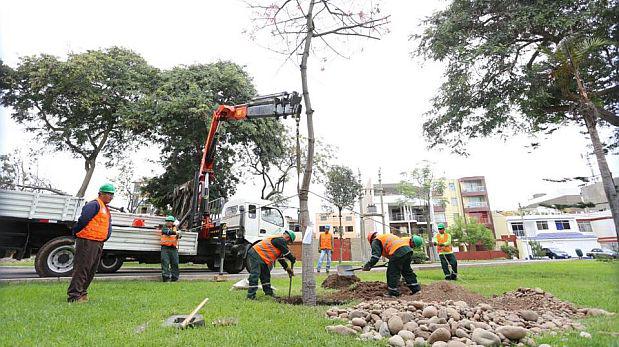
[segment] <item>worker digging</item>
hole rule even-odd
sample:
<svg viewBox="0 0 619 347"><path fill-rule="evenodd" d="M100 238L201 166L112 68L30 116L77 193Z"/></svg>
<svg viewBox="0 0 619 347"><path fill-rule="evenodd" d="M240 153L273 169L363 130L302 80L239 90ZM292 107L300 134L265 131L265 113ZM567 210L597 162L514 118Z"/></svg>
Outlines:
<svg viewBox="0 0 619 347"><path fill-rule="evenodd" d="M419 292L422 288L417 281L417 278L411 267L413 250L409 245L408 241L393 234L384 234L380 235L376 232L372 232L368 234L368 241L371 245L372 253L370 260L364 265L363 270L368 271L377 263L381 256L383 256L389 259L386 275L387 279L388 290L385 296L393 297L397 297L401 295L398 285L401 277L403 277L412 294Z"/></svg>
<svg viewBox="0 0 619 347"><path fill-rule="evenodd" d="M260 280L265 295L275 297L270 281L271 276L270 272L276 260L279 262L288 274L291 279L295 274L292 268L296 260L288 248L286 243L293 243L297 235L292 231L287 230L280 235L268 237L257 243L249 250L247 255L250 269L249 284L247 295L247 299L256 300L256 293L258 289L258 280ZM290 268L284 258L288 259L291 263Z"/></svg>

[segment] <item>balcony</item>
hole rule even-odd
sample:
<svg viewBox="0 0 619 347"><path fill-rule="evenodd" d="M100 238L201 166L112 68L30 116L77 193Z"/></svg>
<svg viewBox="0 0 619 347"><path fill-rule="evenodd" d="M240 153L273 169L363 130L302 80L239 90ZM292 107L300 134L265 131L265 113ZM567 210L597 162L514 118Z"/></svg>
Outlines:
<svg viewBox="0 0 619 347"><path fill-rule="evenodd" d="M487 211L489 209L488 204L488 202L484 201L466 201L464 204L464 208L466 212L467 212Z"/></svg>
<svg viewBox="0 0 619 347"><path fill-rule="evenodd" d="M425 216L421 215L412 214L404 213L393 213L395 214L390 214L390 220L396 222L401 222L399 221L406 222L416 222L414 221L421 222L425 222L426 220Z"/></svg>
<svg viewBox="0 0 619 347"><path fill-rule="evenodd" d="M473 196L486 195L486 187L482 185L477 185L479 186L461 186L461 192L462 196Z"/></svg>

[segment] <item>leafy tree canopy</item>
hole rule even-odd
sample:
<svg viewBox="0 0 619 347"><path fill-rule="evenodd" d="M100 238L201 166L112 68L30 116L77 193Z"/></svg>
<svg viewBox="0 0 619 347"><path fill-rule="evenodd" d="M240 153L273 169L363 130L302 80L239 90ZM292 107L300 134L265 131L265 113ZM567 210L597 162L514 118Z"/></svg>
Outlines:
<svg viewBox="0 0 619 347"><path fill-rule="evenodd" d="M467 222L462 217L458 217L453 225L449 226L447 232L451 234L454 244L459 245L464 244L470 247L474 250L477 245L482 245L487 249L493 249L496 242L492 231L476 220L477 219L472 218Z"/></svg>
<svg viewBox="0 0 619 347"><path fill-rule="evenodd" d="M327 174L327 179L325 183L326 192L331 201L340 211L345 208L352 209L355 201L361 193L362 187L357 177L349 167L336 165L331 167Z"/></svg>

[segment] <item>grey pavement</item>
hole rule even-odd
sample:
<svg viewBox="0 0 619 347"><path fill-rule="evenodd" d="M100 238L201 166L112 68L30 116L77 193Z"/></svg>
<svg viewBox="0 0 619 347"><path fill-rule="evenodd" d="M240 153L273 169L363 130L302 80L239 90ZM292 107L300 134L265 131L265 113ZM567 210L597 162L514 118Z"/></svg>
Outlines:
<svg viewBox="0 0 619 347"><path fill-rule="evenodd" d="M53 277L39 278L33 267L0 266L0 284L15 283L43 283L66 282L70 281L70 277ZM156 268L122 268L114 274L96 274L94 281L157 281L161 280L160 270ZM223 277L218 277L219 273L204 269L181 269L181 281L206 280L206 281L225 280L237 280L246 278L248 275L246 271L232 275L224 273ZM575 259L565 259L559 260L542 259L538 260L501 260L479 261L463 261L459 262L459 267L477 267L503 265L517 265L550 262L572 261ZM413 270L435 269L440 268L440 263L430 263L428 264L413 264ZM271 275L275 277L283 277L288 275L280 268L276 268ZM295 268L295 274L301 274L301 268ZM386 271L383 267L371 271ZM338 262L333 262L334 272Z"/></svg>

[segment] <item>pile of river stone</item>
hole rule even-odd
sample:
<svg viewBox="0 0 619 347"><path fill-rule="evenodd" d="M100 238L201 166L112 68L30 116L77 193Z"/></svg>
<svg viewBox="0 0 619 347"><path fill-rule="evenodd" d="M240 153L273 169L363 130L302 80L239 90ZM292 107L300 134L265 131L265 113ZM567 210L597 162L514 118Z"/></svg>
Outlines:
<svg viewBox="0 0 619 347"><path fill-rule="evenodd" d="M360 340L376 340L387 339L390 346L415 346L449 347L466 346L498 346L503 345L532 346L536 344L530 336L549 331L553 334L560 330L576 329L582 331L585 327L571 319L589 315L610 314L604 310L594 309L575 309L569 304L544 309L541 313L531 310L508 311L494 308L490 304L482 303L472 307L463 301L430 302L397 300L377 300L361 303L351 308L332 308L327 311L327 316L333 319L347 320L350 324L326 326L327 331L344 335L357 335ZM535 295L546 294L538 288L534 289L522 288L517 292Z"/></svg>

